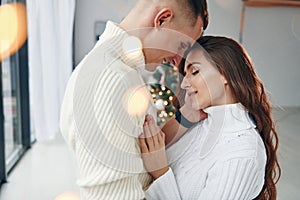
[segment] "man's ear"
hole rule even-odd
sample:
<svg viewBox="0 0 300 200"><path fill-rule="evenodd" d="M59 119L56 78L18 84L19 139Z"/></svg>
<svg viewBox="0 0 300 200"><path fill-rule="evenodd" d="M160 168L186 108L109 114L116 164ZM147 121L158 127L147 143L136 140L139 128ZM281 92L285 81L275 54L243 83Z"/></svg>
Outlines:
<svg viewBox="0 0 300 200"><path fill-rule="evenodd" d="M160 10L159 11L156 15L154 19L154 27L156 28L161 27L163 26L171 20L173 16L173 13L171 9L169 8L164 8Z"/></svg>

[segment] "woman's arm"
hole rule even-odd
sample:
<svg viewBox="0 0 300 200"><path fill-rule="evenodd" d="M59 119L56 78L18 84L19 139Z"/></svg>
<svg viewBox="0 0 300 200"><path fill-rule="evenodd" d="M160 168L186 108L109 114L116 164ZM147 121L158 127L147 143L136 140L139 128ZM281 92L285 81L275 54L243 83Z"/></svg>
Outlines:
<svg viewBox="0 0 300 200"><path fill-rule="evenodd" d="M264 168L259 169L255 163L255 158L237 158L217 163L213 168L208 171L207 177L205 181L204 188L198 188L201 192L197 200L206 199L210 200L215 199L225 200L230 199L236 200L243 199L254 199L260 192L263 186L264 182Z"/></svg>
<svg viewBox="0 0 300 200"><path fill-rule="evenodd" d="M139 142L142 154L142 157L145 167L148 172L155 180L145 193L147 200L151 199L155 200L164 199L173 199L171 200L181 199L179 191L177 185L176 180L171 168L169 168L166 155L165 146L165 135L156 124L156 123L152 116L148 115L147 114L143 129L144 133L139 137Z"/></svg>
<svg viewBox="0 0 300 200"><path fill-rule="evenodd" d="M176 117L172 117L162 128L162 130L165 134L165 142L166 146L168 146L172 144L180 138L188 129L188 128L179 123L175 118ZM195 110L190 106L191 105L187 103L181 107L180 110L181 114L189 121L193 123L196 123L203 119L207 118L207 114L205 113L201 110Z"/></svg>
<svg viewBox="0 0 300 200"><path fill-rule="evenodd" d="M167 172L159 178L154 181L150 186L146 192L145 190L145 195L147 200L165 200L169 199L174 200L180 200L182 199L179 191L175 177L171 168L169 168Z"/></svg>

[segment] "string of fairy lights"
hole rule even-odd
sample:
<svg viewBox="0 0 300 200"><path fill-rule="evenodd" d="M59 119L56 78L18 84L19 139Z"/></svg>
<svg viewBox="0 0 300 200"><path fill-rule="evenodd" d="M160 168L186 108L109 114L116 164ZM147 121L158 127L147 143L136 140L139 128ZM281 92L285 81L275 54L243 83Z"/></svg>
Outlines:
<svg viewBox="0 0 300 200"><path fill-rule="evenodd" d="M157 124L160 125L164 124L170 118L174 116L175 110L174 105L173 107L172 101L174 97L174 93L176 90L178 82L178 72L177 68L167 63L166 64L162 64L159 69L152 75L156 79L156 83L150 84L149 85L149 89L152 96L153 101L157 110Z"/></svg>

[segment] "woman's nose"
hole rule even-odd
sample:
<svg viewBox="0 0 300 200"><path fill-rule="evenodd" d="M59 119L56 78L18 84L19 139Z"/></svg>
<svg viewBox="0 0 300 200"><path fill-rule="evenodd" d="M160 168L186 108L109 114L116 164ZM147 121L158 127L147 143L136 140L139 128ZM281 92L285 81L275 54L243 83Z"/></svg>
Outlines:
<svg viewBox="0 0 300 200"><path fill-rule="evenodd" d="M185 90L187 90L190 86L190 84L186 77L184 77L181 84L181 88Z"/></svg>

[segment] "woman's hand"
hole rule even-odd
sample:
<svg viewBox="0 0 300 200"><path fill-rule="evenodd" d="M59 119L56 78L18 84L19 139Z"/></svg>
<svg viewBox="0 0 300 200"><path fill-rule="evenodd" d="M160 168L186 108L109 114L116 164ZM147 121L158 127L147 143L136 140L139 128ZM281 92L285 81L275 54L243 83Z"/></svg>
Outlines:
<svg viewBox="0 0 300 200"><path fill-rule="evenodd" d="M206 118L207 118L207 113L206 113L202 110L194 110L196 109L192 107L190 99L186 96L188 95L186 93L185 99L185 103L180 109L180 111L185 118L191 122L194 123L198 122Z"/></svg>
<svg viewBox="0 0 300 200"><path fill-rule="evenodd" d="M168 166L166 154L165 149L165 135L156 124L154 119L151 115L147 115L144 124L143 129L144 133L141 134L139 138L139 142L141 150L143 162L146 169L151 176L155 179L159 178L161 176L168 171Z"/></svg>
<svg viewBox="0 0 300 200"><path fill-rule="evenodd" d="M196 110L189 106L189 105L186 104L184 105L180 108L180 111L184 117L188 120L193 123L196 123L206 118L207 118L207 113L206 113L202 110Z"/></svg>

